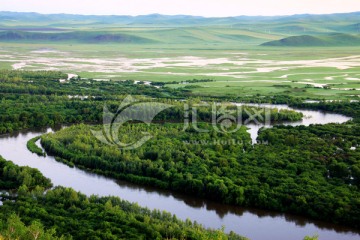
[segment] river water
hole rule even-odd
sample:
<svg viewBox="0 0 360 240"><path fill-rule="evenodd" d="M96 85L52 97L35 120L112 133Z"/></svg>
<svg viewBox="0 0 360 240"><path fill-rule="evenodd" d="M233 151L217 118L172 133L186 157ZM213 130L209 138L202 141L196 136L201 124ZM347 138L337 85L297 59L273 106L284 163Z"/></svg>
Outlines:
<svg viewBox="0 0 360 240"><path fill-rule="evenodd" d="M293 122L283 122L280 124L286 125L297 126L301 125L308 126L312 124L318 124L339 123L343 123L351 120L351 118L340 114L328 113L320 111L314 110L304 110L296 109L292 108L287 105L260 104L253 104L245 103L247 104L238 103L234 103L238 106L242 106L244 105L249 106L253 106L259 108L276 108L279 110L294 110L298 112L302 112L304 116L302 120ZM256 143L256 137L257 139L259 129L263 127L267 128L277 124L271 124L273 123L268 124L262 123L259 124L248 124L249 132L251 136L253 143Z"/></svg>
<svg viewBox="0 0 360 240"><path fill-rule="evenodd" d="M55 186L59 185L69 187L88 195L94 194L101 196L118 196L123 199L132 202L136 202L140 205L152 209L165 210L174 214L179 218L184 220L188 218L202 224L206 227L219 228L225 225L225 232L233 231L254 240L271 239L282 240L297 239L301 240L306 235L318 234L320 240L360 240L360 231L353 229L313 220L288 214L280 214L275 212L225 205L193 197L153 188L140 186L125 182L111 179L70 167L58 162L52 156L40 157L28 151L26 147L27 140L44 133L52 131L52 128L34 131L25 131L11 135L0 136L0 153L5 159L10 160L21 166L28 166L39 169L46 177L50 178ZM328 114L317 111L301 111L307 116L304 120L290 125L308 125L314 123L345 122L350 118L336 114ZM250 131L254 140L257 135L256 131L260 126L253 125ZM285 105L275 107L282 108L289 108Z"/></svg>

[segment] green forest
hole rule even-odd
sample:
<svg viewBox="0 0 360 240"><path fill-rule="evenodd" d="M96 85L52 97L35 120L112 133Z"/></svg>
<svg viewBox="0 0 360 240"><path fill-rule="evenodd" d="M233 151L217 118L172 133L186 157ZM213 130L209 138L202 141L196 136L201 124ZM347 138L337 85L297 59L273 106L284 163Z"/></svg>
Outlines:
<svg viewBox="0 0 360 240"><path fill-rule="evenodd" d="M0 70L0 134L14 133L20 130L70 125L59 131L34 138L27 142L28 150L40 156L51 154L60 162L102 175L135 183L192 195L231 205L260 208L301 215L311 218L359 228L360 204L360 154L358 147L360 140L360 103L343 101L335 102L303 103L303 99L280 95L275 97L201 98L192 94L189 89L174 89L137 84L133 80L99 82L91 79L73 78L67 80L67 75L54 71L40 71ZM10 162L0 158L0 190L5 190L10 194L2 194L3 205L0 212L0 239L86 239L89 235L93 239L245 239L233 233L225 234L224 229L214 230L205 229L196 222L182 221L169 213L146 209L114 197L87 196L74 190L58 186L52 189L52 183L37 170L26 167L19 167ZM253 144L245 125L235 132L221 132L215 130L212 124L214 110L210 107L213 102L224 102L232 116L247 120L252 112L258 112L260 108L242 107L240 112L231 102L276 103L286 103L293 107L326 111L343 114L354 118L347 123L291 127L280 125L261 130L258 139L258 144ZM96 139L91 131L102 131L104 105L116 116L119 105L129 94L139 103L153 102L154 108L147 108L147 115L152 115L158 105L167 104L173 106L157 114L152 125L131 121L124 124L119 130L119 142L132 143L142 138L144 132L149 132L153 138L137 149L123 150L118 147L105 144ZM278 123L301 120L304 116L299 112L287 110L268 109L270 120ZM184 130L186 111L184 103L191 109L196 106L197 124L192 123ZM46 153L35 144L40 139ZM187 117L192 120L194 112L190 111ZM210 80L194 80L189 81L205 82ZM261 112L259 120L266 116ZM207 130L198 133L197 129Z"/></svg>
<svg viewBox="0 0 360 240"><path fill-rule="evenodd" d="M151 1L139 0L128 2L117 0L81 2L21 0L0 1L0 240L248 240L360 240L360 0L300 1L246 1Z"/></svg>
<svg viewBox="0 0 360 240"><path fill-rule="evenodd" d="M0 70L0 107L2 110L0 113L0 134L9 133L20 130L65 124L84 123L102 123L103 119L103 111L104 105L108 106L110 111L116 113L120 103L130 94L139 102L151 102L156 108L156 103L170 104L171 108L161 112L156 116L155 121L183 121L184 117L184 102L178 101L179 97L186 98L187 94L180 90L175 90L164 88L160 89L150 86L138 84L134 84L134 81L118 81L100 82L92 80L88 80L70 79L67 83L62 83L58 80L64 75L60 72L48 71L38 71L34 72L14 70ZM270 109L270 113L272 121L294 121L302 119L302 114L294 111ZM210 106L199 107L197 116L199 121L211 121L212 111ZM253 108L243 109L240 113L242 119L247 119L249 112L257 110ZM194 97L189 99L188 103L190 106L201 103L200 99ZM153 111L149 108L149 114ZM214 100L209 99L210 102Z"/></svg>
<svg viewBox="0 0 360 240"><path fill-rule="evenodd" d="M246 239L233 233L226 234L221 230L209 230L196 223L189 221L182 221L169 213L156 210L150 210L114 197L102 197L92 196L88 197L69 188L59 187L48 190L52 185L49 179L45 178L38 170L27 167L20 167L0 157L0 189L10 191L18 194L3 194L2 199L4 205L0 207L0 239L38 239L42 240L57 239L65 240L70 239L175 239L240 239Z"/></svg>
<svg viewBox="0 0 360 240"><path fill-rule="evenodd" d="M360 143L359 126L339 125L335 124L293 127L279 126L262 130L258 138L262 144L251 145L251 139L245 128L230 134L220 134L204 123L201 129L209 129L209 133L198 133L192 128L182 131L182 124L161 124L150 127L142 124L130 124L121 128L119 136L120 143L135 138L147 130L154 137L139 148L132 150L122 150L117 146L103 144L95 138L88 125L75 125L53 134L42 135L41 142L48 153L57 156L59 161L65 160L90 171L119 179L124 179L135 183L149 185L185 193L230 204L256 207L305 215L310 217L358 227L360 212L360 153L350 149Z"/></svg>

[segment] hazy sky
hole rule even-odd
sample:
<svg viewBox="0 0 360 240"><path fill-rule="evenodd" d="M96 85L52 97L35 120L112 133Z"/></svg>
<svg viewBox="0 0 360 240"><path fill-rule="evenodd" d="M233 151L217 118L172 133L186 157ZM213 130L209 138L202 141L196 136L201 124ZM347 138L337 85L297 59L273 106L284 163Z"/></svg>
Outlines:
<svg viewBox="0 0 360 240"><path fill-rule="evenodd" d="M0 11L36 12L43 13L62 13L85 14L94 14L139 15L155 13L167 14L171 15L180 14L207 16L227 16L250 15L287 15L301 13L322 13L349 12L360 11L360 0L0 0Z"/></svg>

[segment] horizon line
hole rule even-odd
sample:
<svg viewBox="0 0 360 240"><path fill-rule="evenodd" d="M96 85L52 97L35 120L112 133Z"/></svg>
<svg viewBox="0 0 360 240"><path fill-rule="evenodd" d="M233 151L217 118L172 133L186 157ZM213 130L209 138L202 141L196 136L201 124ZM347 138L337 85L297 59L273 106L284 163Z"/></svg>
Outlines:
<svg viewBox="0 0 360 240"><path fill-rule="evenodd" d="M323 13L300 13L284 15L280 14L281 15L240 15L218 16L204 16L198 15L184 14L178 13L180 14L171 14L155 13L157 12L152 13L135 15L129 14L97 14L75 13L67 13L63 12L55 13L48 13L29 11L8 11L4 10L6 11L0 11L0 13L29 13L43 15L68 15L89 16L99 16L97 17L106 16L117 16L122 17L120 16L129 17L137 17L154 15L167 16L187 16L191 17L210 18L220 18L253 17L287 17L291 16L308 15L318 15L316 16L323 15L345 14L349 14L360 13L360 11L346 12Z"/></svg>

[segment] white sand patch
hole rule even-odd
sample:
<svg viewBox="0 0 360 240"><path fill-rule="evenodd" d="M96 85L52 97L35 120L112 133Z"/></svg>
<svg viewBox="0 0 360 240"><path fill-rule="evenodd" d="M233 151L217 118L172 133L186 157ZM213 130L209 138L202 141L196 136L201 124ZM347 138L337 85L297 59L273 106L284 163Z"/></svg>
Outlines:
<svg viewBox="0 0 360 240"><path fill-rule="evenodd" d="M358 78L345 78L345 80L354 81L360 81L360 79Z"/></svg>
<svg viewBox="0 0 360 240"><path fill-rule="evenodd" d="M66 80L69 80L74 77L76 78L79 76L75 74L68 74L68 79Z"/></svg>
<svg viewBox="0 0 360 240"><path fill-rule="evenodd" d="M334 90L349 91L354 90L359 91L360 89L360 88L330 88Z"/></svg>
<svg viewBox="0 0 360 240"><path fill-rule="evenodd" d="M167 57L161 58L141 58L135 59L123 57L105 58L89 58L73 56L78 52L70 53L73 55L61 56L62 52L47 49L41 49L32 52L39 55L31 55L24 53L20 53L12 55L17 60L0 55L0 61L11 62L14 69L30 69L35 68L38 70L61 70L77 72L97 72L106 74L129 73L164 74L186 76L190 75L207 76L213 76L239 78L249 77L253 74L266 73L300 68L321 67L327 67L339 69L346 69L354 67L360 67L360 56L352 56L340 58L332 58L317 60L282 61L274 60L253 59L241 57L235 57L235 59L223 58L210 58L191 56L176 57L172 58ZM278 77L285 79L292 75L309 74L320 74L319 73L309 73L289 74ZM147 72L147 70L158 69L164 68L169 70L162 72ZM229 72L232 68L236 71L240 68L243 69L251 69L250 71L238 72ZM203 69L205 73L193 73L193 69ZM42 53L48 53L59 54L59 56L48 56ZM332 80L333 76L326 76L325 80ZM228 65L232 65L235 67L220 66L224 64ZM246 55L246 53L235 53L233 54ZM334 74L327 71L326 74ZM226 71L221 73L215 71Z"/></svg>
<svg viewBox="0 0 360 240"><path fill-rule="evenodd" d="M335 75L330 77L333 77L331 78L344 77L349 76L349 74L355 75L358 73L356 72L352 72L350 71L345 73L347 74L342 74L338 76L335 76L336 75L340 73L336 72L329 72L327 71L323 73L315 72L307 72L297 73L293 73L285 75L283 75L288 77L291 76L308 75L326 75L330 74ZM280 78L279 76L278 78Z"/></svg>
<svg viewBox="0 0 360 240"><path fill-rule="evenodd" d="M11 55L1 54L0 57L3 58L1 59L5 61L7 59L14 59L14 56Z"/></svg>
<svg viewBox="0 0 360 240"><path fill-rule="evenodd" d="M327 86L327 84L323 84L310 82L296 82L294 83L301 84L306 84L311 85L315 87L323 88L323 87Z"/></svg>
<svg viewBox="0 0 360 240"><path fill-rule="evenodd" d="M36 50L30 52L32 53L37 53L41 54L46 53L63 53L65 52L61 52L57 50L48 48L41 48L43 49L40 49Z"/></svg>
<svg viewBox="0 0 360 240"><path fill-rule="evenodd" d="M334 80L334 77L330 76L323 78L326 80Z"/></svg>
<svg viewBox="0 0 360 240"><path fill-rule="evenodd" d="M90 97L88 96L74 95L68 95L68 98L71 99L78 99L82 100L87 99ZM94 98L96 97L92 97L90 98Z"/></svg>
<svg viewBox="0 0 360 240"><path fill-rule="evenodd" d="M26 67L27 63L26 65L26 62L19 62L21 63L16 63L12 65L12 68L15 70L21 69L25 67Z"/></svg>
<svg viewBox="0 0 360 240"><path fill-rule="evenodd" d="M310 67L323 67L336 68L342 70L360 66L360 56L348 56L350 57L336 58L332 58L317 60L306 60L286 61L264 60L258 60L252 61L250 62L265 65L282 66L286 66L289 68Z"/></svg>
<svg viewBox="0 0 360 240"><path fill-rule="evenodd" d="M93 81L104 82L109 82L110 80L111 79L97 78L92 80L95 80Z"/></svg>
<svg viewBox="0 0 360 240"><path fill-rule="evenodd" d="M233 64L240 65L244 64L243 62L231 61L225 58L217 58L211 59L186 56L188 57L182 57L170 59L171 58L160 58L138 59L119 58L109 59L78 58L70 57L65 58L35 57L19 59L18 61L20 65L15 65L19 67L22 66L26 66L30 67L36 64L41 69L51 67L56 67L59 69L64 68L77 71L100 72L136 72L151 69L158 68L181 67L197 67L195 68L210 66L210 65ZM40 66L44 64L44 68Z"/></svg>

